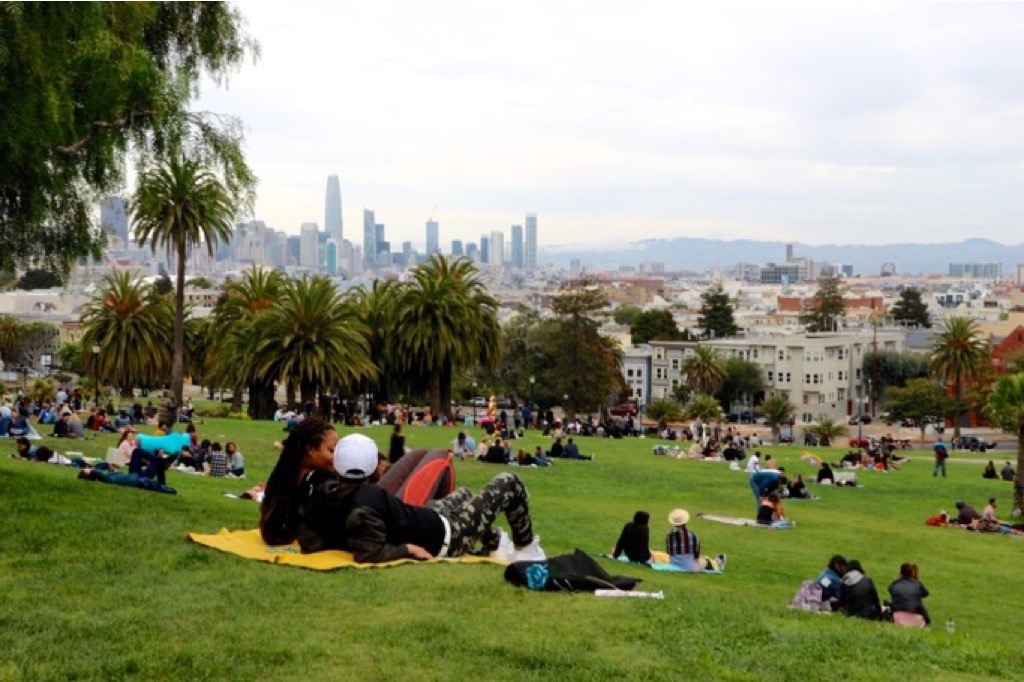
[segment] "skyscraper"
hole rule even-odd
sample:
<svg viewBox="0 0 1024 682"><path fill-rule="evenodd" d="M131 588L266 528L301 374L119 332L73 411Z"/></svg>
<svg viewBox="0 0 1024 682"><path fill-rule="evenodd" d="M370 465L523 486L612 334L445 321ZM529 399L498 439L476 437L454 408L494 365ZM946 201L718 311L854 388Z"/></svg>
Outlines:
<svg viewBox="0 0 1024 682"><path fill-rule="evenodd" d="M490 235L489 250L489 264L496 267L503 267L505 258L504 257L505 245L503 232L497 230L493 230Z"/></svg>
<svg viewBox="0 0 1024 682"><path fill-rule="evenodd" d="M460 240L452 240L451 245L451 256L463 256L463 242Z"/></svg>
<svg viewBox="0 0 1024 682"><path fill-rule="evenodd" d="M100 207L101 213L101 227L117 236L122 242L122 248L128 248L129 230L126 203L122 197L112 196L103 200Z"/></svg>
<svg viewBox="0 0 1024 682"><path fill-rule="evenodd" d="M318 224L308 222L302 224L300 228L300 242L299 265L306 268L316 269L318 265Z"/></svg>
<svg viewBox="0 0 1024 682"><path fill-rule="evenodd" d="M482 264L486 264L490 263L490 241L489 237L481 235L480 240L480 245L479 250L480 254L479 261Z"/></svg>
<svg viewBox="0 0 1024 682"><path fill-rule="evenodd" d="M375 267L377 250L376 243L375 215L373 209L364 209L364 229L362 250L365 265L371 268Z"/></svg>
<svg viewBox="0 0 1024 682"><path fill-rule="evenodd" d="M343 224L341 202L340 182L337 175L329 175L327 179L325 206L325 232L328 239L334 239L339 245L343 238Z"/></svg>
<svg viewBox="0 0 1024 682"><path fill-rule="evenodd" d="M338 272L338 261L339 251L338 242L331 238L326 241L325 250L325 268L328 275L335 276Z"/></svg>
<svg viewBox="0 0 1024 682"><path fill-rule="evenodd" d="M525 237L524 266L526 270L531 271L537 268L537 217L535 213L527 213L525 221Z"/></svg>
<svg viewBox="0 0 1024 682"><path fill-rule="evenodd" d="M524 256L523 249L524 245L523 236L523 229L521 225L513 225L511 229L512 230L511 253L511 263L514 268L521 269L524 267Z"/></svg>
<svg viewBox="0 0 1024 682"><path fill-rule="evenodd" d="M433 220L428 220L426 223L426 254L428 257L433 254L440 252L439 245L439 226L437 221Z"/></svg>
<svg viewBox="0 0 1024 682"><path fill-rule="evenodd" d="M476 243L472 242L468 242L465 246L465 254L471 261L475 262L479 262L480 258L480 254Z"/></svg>

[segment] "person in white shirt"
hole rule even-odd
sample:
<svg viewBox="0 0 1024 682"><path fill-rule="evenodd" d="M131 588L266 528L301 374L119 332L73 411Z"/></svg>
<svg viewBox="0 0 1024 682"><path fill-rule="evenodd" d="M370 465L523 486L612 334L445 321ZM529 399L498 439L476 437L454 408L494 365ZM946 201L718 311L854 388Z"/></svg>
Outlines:
<svg viewBox="0 0 1024 682"><path fill-rule="evenodd" d="M760 470L759 461L759 451L755 451L748 459L744 470L745 472L752 473L756 472Z"/></svg>

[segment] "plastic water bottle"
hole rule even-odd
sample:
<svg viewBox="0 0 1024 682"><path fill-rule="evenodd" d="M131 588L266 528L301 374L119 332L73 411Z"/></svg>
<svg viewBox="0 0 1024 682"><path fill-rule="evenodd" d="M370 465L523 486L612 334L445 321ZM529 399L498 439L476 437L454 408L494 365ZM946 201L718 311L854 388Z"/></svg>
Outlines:
<svg viewBox="0 0 1024 682"><path fill-rule="evenodd" d="M951 634L955 633L956 629L954 618L950 617L946 623L946 629L947 633Z"/></svg>

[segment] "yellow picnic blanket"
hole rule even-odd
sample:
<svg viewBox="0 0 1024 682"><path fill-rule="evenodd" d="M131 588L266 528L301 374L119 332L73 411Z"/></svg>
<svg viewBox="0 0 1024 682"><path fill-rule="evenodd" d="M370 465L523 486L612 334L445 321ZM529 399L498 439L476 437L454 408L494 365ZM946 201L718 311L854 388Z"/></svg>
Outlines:
<svg viewBox="0 0 1024 682"><path fill-rule="evenodd" d="M384 563L357 563L351 553L338 550L331 550L307 554L302 554L297 543L280 546L269 546L262 539L258 529L233 531L221 529L217 534L210 534L187 533L187 538L199 544L250 559L323 571L334 570L342 568L370 568L387 567L410 563L461 563L465 564L486 563L504 565L506 563L485 557L468 556L446 559L435 559L428 561L421 561L413 559L402 559Z"/></svg>

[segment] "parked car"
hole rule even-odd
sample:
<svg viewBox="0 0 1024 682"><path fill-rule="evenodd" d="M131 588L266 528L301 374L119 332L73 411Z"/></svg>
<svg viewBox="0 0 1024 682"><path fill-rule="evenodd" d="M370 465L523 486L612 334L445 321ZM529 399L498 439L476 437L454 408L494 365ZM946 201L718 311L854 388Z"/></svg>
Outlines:
<svg viewBox="0 0 1024 682"><path fill-rule="evenodd" d="M973 452L985 452L990 449L994 449L998 446L997 442L987 442L975 436L962 436L958 444L958 447Z"/></svg>
<svg viewBox="0 0 1024 682"><path fill-rule="evenodd" d="M609 409L610 414L617 417L628 417L637 415L637 410L635 406L631 404L623 404Z"/></svg>
<svg viewBox="0 0 1024 682"><path fill-rule="evenodd" d="M474 407L481 408L485 408L488 406L488 402L486 398L479 396L477 396L472 399L472 403Z"/></svg>
<svg viewBox="0 0 1024 682"><path fill-rule="evenodd" d="M854 448L867 448L870 444L870 440L867 436L857 437L855 436L849 439L849 447Z"/></svg>
<svg viewBox="0 0 1024 682"><path fill-rule="evenodd" d="M868 415L854 415L849 421L849 425L867 425L872 423L872 418Z"/></svg>
<svg viewBox="0 0 1024 682"><path fill-rule="evenodd" d="M732 412L726 415L726 421L730 423L754 423L754 414L748 410L737 412Z"/></svg>

